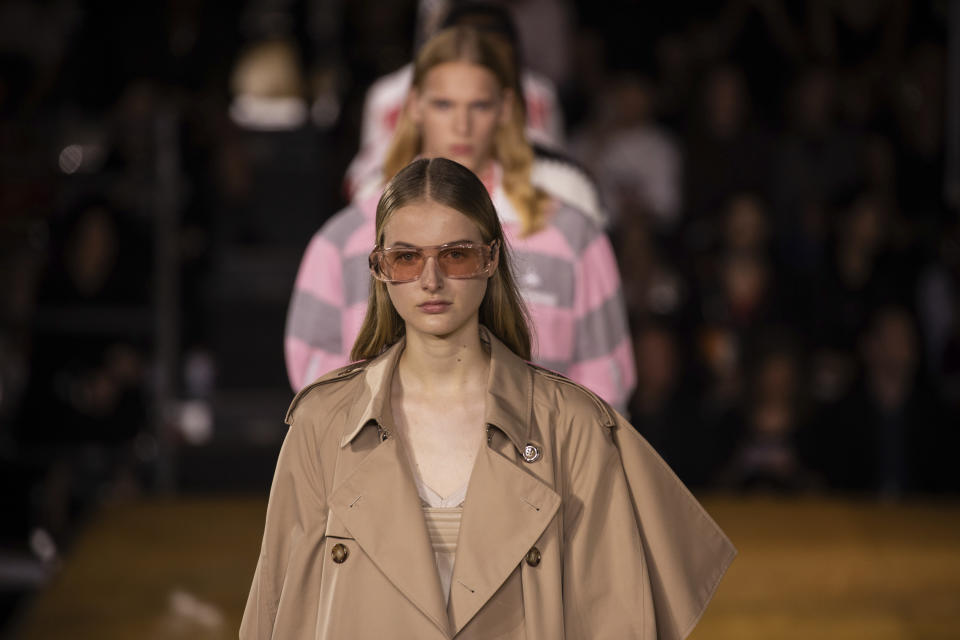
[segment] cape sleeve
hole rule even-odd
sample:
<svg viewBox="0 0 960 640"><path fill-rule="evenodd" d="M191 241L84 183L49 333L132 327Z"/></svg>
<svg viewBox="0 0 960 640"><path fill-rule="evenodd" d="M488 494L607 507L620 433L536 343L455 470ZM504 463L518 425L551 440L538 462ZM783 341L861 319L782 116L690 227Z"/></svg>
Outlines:
<svg viewBox="0 0 960 640"><path fill-rule="evenodd" d="M302 584L306 582L299 574L308 570L318 572L312 579L318 585L323 562L310 562L309 553L317 547L316 539L325 531L327 514L325 490L319 459L311 428L293 423L289 429L279 455L270 495L260 554L239 631L240 640L267 639L275 637L275 626L282 599L289 602L288 608L298 608L304 604L296 601L304 595L296 592L286 593L283 588L289 580L288 574L294 574L292 582Z"/></svg>
<svg viewBox="0 0 960 640"><path fill-rule="evenodd" d="M607 431L596 424L577 422L567 438L561 456L563 469L563 585L564 637L570 640L618 640L624 638L652 640L656 637L656 616L642 543L635 521L630 493L622 467L618 462L618 452Z"/></svg>
<svg viewBox="0 0 960 640"><path fill-rule="evenodd" d="M687 637L702 616L720 581L736 554L733 544L685 486L645 439L621 416L613 415L611 429L620 457L632 500L634 512L642 541L653 598L658 638L662 640L679 640Z"/></svg>

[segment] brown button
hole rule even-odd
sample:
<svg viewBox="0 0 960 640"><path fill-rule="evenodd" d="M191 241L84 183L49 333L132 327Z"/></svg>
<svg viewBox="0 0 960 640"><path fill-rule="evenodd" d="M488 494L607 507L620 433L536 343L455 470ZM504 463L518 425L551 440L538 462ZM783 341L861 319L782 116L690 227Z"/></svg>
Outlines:
<svg viewBox="0 0 960 640"><path fill-rule="evenodd" d="M347 558L349 554L348 548L342 543L338 543L332 547L331 553L333 561L339 564L344 562Z"/></svg>
<svg viewBox="0 0 960 640"><path fill-rule="evenodd" d="M526 556L526 562L529 566L534 567L538 566L541 560L541 552L536 547L532 547L528 552Z"/></svg>

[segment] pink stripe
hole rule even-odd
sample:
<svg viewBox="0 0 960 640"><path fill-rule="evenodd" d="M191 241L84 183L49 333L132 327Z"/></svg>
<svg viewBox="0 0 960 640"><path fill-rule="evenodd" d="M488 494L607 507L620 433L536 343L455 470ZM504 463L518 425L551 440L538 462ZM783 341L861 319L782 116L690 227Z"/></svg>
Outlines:
<svg viewBox="0 0 960 640"><path fill-rule="evenodd" d="M348 364L348 357L344 354L335 354L311 347L306 343L294 337L286 337L285 342L285 350L288 375L293 390L298 391L311 382L332 370Z"/></svg>
<svg viewBox="0 0 960 640"><path fill-rule="evenodd" d="M343 319L343 329L342 336L344 352L348 355L351 350L362 325L366 312L367 304L365 300L364 302L356 304L344 310L342 315Z"/></svg>
<svg viewBox="0 0 960 640"><path fill-rule="evenodd" d="M303 378L310 355L311 348L303 341L288 335L284 342L286 366L291 388L295 390L301 389L303 385Z"/></svg>
<svg viewBox="0 0 960 640"><path fill-rule="evenodd" d="M556 362L566 362L570 360L573 351L575 323L571 310L542 305L528 303L534 336L534 360L544 360Z"/></svg>
<svg viewBox="0 0 960 640"><path fill-rule="evenodd" d="M623 411L629 399L628 395L635 383L635 371L631 341L626 336L610 355L578 363L571 367L566 374L569 378L591 390L619 410Z"/></svg>
<svg viewBox="0 0 960 640"><path fill-rule="evenodd" d="M302 260L298 273L295 286L296 289L307 291L319 299L333 306L342 306L344 302L344 295L341 272L342 264L338 249L320 234L315 234L309 244Z"/></svg>
<svg viewBox="0 0 960 640"><path fill-rule="evenodd" d="M621 281L612 248L609 241L605 235L599 235L585 250L576 268L577 287L575 291L574 306L576 317L580 318L618 295L621 289Z"/></svg>
<svg viewBox="0 0 960 640"><path fill-rule="evenodd" d="M373 249L375 242L375 221L371 219L367 221L361 226L351 233L343 249L344 256L347 257L362 254L367 254Z"/></svg>
<svg viewBox="0 0 960 640"><path fill-rule="evenodd" d="M526 237L520 237L520 226L511 223L504 225L505 236L511 248L516 252L536 253L561 259L572 262L576 259L563 234L554 226L549 226L533 235Z"/></svg>

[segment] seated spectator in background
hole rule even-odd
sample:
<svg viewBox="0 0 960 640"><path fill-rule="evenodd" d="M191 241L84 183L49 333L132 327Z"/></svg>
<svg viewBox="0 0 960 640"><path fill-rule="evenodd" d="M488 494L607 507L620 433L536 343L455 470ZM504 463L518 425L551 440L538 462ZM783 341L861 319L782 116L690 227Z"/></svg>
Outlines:
<svg viewBox="0 0 960 640"><path fill-rule="evenodd" d="M771 142L768 135L752 121L748 90L742 72L734 66L718 66L709 73L703 83L701 101L688 129L684 143L683 193L686 199L685 206L688 225L692 225L690 242L698 249L696 227L699 221L717 217L730 197L737 193L749 191L767 195L764 190L769 184L769 162Z"/></svg>
<svg viewBox="0 0 960 640"><path fill-rule="evenodd" d="M38 499L41 523L57 537L68 523L76 505L98 501L117 474L132 471L131 442L147 425L147 345L152 326L148 246L145 235L106 202L98 199L81 204L62 223L53 225L51 258L37 293L37 312L28 360L30 371L13 437L23 449L34 451L50 466Z"/></svg>
<svg viewBox="0 0 960 640"><path fill-rule="evenodd" d="M759 195L751 192L745 192L735 195L728 201L723 223L723 243L730 251L749 253L765 253L769 252L770 224L765 206Z"/></svg>
<svg viewBox="0 0 960 640"><path fill-rule="evenodd" d="M715 215L708 219L700 220L696 232L701 236L697 241L698 250L691 253L693 269L704 294L723 281L723 269L731 257L738 256L748 261L769 264L771 271L777 270L772 261L776 254L770 247L771 232L769 216L763 198L755 192L745 191L732 194ZM720 311L718 307L704 315L716 314Z"/></svg>
<svg viewBox="0 0 960 640"><path fill-rule="evenodd" d="M960 424L960 220L956 220L944 230L938 242L937 252L926 266L918 290L918 318L925 344L925 357L927 368L933 382L937 385L955 420L954 424Z"/></svg>
<svg viewBox="0 0 960 640"><path fill-rule="evenodd" d="M712 447L701 441L706 434L697 412L697 405L685 371L685 356L676 331L668 327L667 323L654 320L644 322L633 334L637 371L637 388L629 406L632 424L658 451L688 486L702 486L707 478L703 470L711 466ZM699 442L698 446L691 447L690 442Z"/></svg>
<svg viewBox="0 0 960 640"><path fill-rule="evenodd" d="M814 393L822 401L832 401L847 394L855 372L855 345L880 302L891 301L906 305L913 304L916 274L911 255L892 246L893 228L891 202L876 194L863 191L839 208L824 262L813 278L796 280L799 301L796 321L804 326L816 349L811 375L816 386Z"/></svg>
<svg viewBox="0 0 960 640"><path fill-rule="evenodd" d="M919 43L910 50L905 61L900 61L899 75L895 81L901 84L900 90L893 93L892 109L895 117L897 134L895 138L898 200L902 208L908 212L917 225L935 233L938 224L951 219L944 198L943 179L946 167L946 152L944 142L950 135L944 130L948 117L943 113L947 102L947 67L945 46L927 40Z"/></svg>
<svg viewBox="0 0 960 640"><path fill-rule="evenodd" d="M866 138L862 134L839 122L836 79L830 69L811 67L799 76L787 96L788 127L778 140L776 156L773 160L771 201L777 240L784 261L792 270L808 272L817 265L818 245L822 244L829 206L845 197L865 181L866 172L863 160Z"/></svg>
<svg viewBox="0 0 960 640"><path fill-rule="evenodd" d="M572 146L574 155L587 166L593 168L604 203L616 216L611 225L617 226L632 209L631 203L638 202L642 212L650 218L650 223L661 229L671 229L677 224L682 205L681 196L682 159L677 145L670 134L655 121L656 101L655 87L648 79L634 75L623 75L603 94L594 97L594 116L575 137Z"/></svg>
<svg viewBox="0 0 960 640"><path fill-rule="evenodd" d="M751 382L748 397L727 428L737 441L732 453L718 476L718 483L722 486L738 490L761 489L780 491L793 491L811 488L815 485L814 477L801 460L796 439L802 436L805 414L803 401L802 370L798 355L787 339L783 338L763 348L750 373Z"/></svg>
<svg viewBox="0 0 960 640"><path fill-rule="evenodd" d="M413 86L385 164L384 178L389 178L418 156L443 157L458 161L474 171L487 185L517 258L518 284L530 311L535 337L534 361L587 386L617 408L625 408L634 384L633 354L616 264L609 240L586 214L536 188L529 178L534 155L523 133L523 108L513 97L518 71L502 40L469 27L454 27L438 33L421 49L413 70ZM348 349L358 331L366 308L370 278L366 267L378 193L371 198L363 198L334 216L313 238L302 261L288 315L285 348L287 369L292 387L297 391L324 373L349 362Z"/></svg>
<svg viewBox="0 0 960 640"><path fill-rule="evenodd" d="M689 286L685 275L677 264L669 260L670 251L651 230L649 219L640 213L643 209L640 203L624 202L625 210L638 213L622 219L613 237L614 247L623 281L624 295L631 324L635 328L650 316L669 317L679 322L683 321L689 305Z"/></svg>
<svg viewBox="0 0 960 640"><path fill-rule="evenodd" d="M920 376L918 339L914 320L910 312L900 306L881 306L871 314L870 321L860 340L860 356L862 374L850 396L826 410L808 444L808 457L819 465L833 488L871 492L884 497L896 498L906 493L942 489L946 479L943 458L954 453L941 451L947 442L942 403L930 387L922 383Z"/></svg>
<svg viewBox="0 0 960 640"><path fill-rule="evenodd" d="M148 307L150 302L145 240L105 202L95 201L82 205L64 221L62 228L54 228L55 246L38 294L36 332L32 338L31 374L24 409L28 419L20 423L23 440L42 443L93 442L115 443L132 437L144 421L142 343L150 329Z"/></svg>

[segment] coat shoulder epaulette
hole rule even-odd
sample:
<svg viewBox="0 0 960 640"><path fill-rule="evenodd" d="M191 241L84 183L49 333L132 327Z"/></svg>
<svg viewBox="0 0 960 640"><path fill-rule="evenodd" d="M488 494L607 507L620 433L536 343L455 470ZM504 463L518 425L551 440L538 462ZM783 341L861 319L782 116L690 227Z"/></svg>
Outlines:
<svg viewBox="0 0 960 640"><path fill-rule="evenodd" d="M289 407L285 417L285 424L291 424L292 415L301 400L315 389L322 386L350 379L354 377L365 369L370 361L366 360L364 361L356 362L333 370L322 376L300 390L293 399Z"/></svg>
<svg viewBox="0 0 960 640"><path fill-rule="evenodd" d="M603 420L604 425L612 428L617 422L614 411L610 405L591 390L559 373L540 366L533 363L527 362L527 365L537 374L543 377L569 386L580 391L588 397L596 407Z"/></svg>

